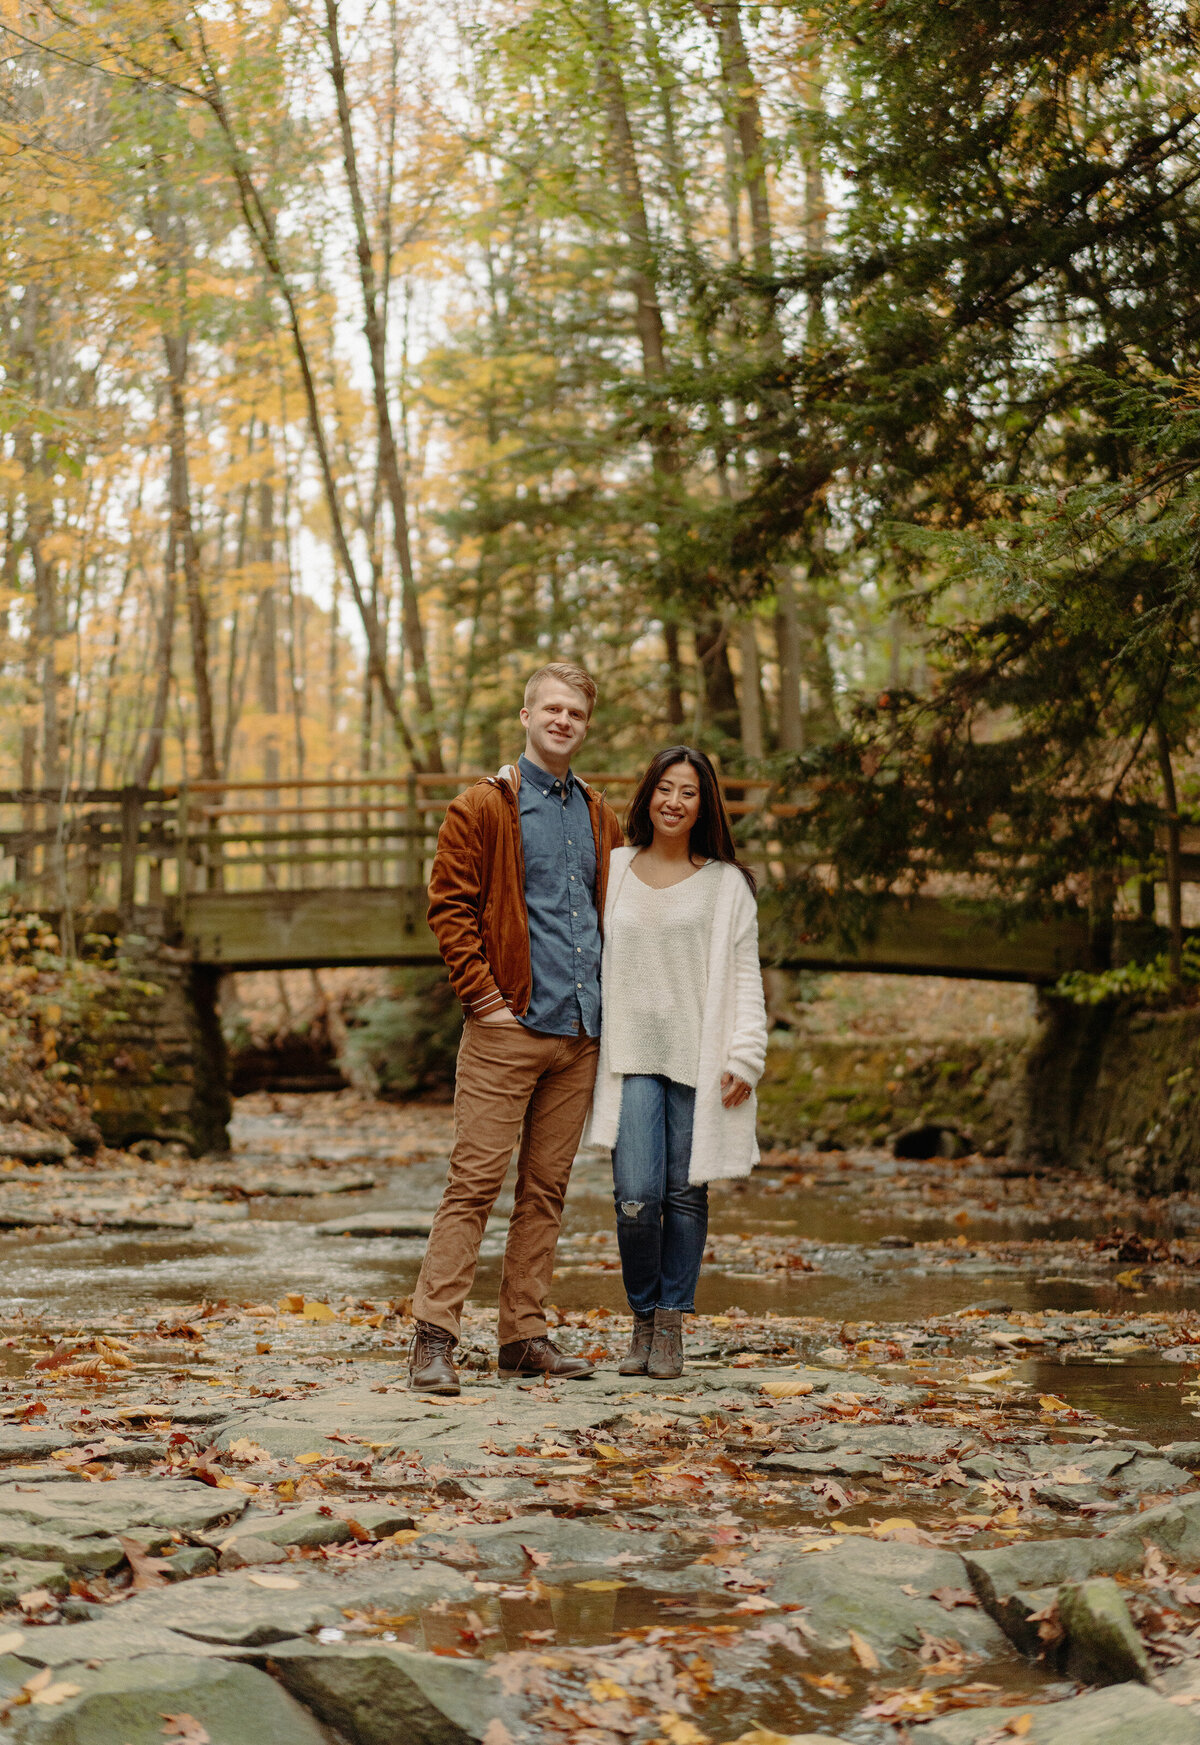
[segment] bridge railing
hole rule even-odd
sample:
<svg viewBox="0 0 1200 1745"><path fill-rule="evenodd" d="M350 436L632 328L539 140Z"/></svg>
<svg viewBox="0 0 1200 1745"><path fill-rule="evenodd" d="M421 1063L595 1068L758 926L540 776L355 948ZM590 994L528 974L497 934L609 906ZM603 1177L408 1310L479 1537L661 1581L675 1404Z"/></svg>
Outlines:
<svg viewBox="0 0 1200 1745"><path fill-rule="evenodd" d="M359 775L268 781L195 782L152 789L0 789L0 885L14 892L23 906L75 912L88 909L126 914L139 904L155 906L199 893L381 888L410 892L413 911L422 908L438 831L449 800L478 778L477 771L449 774ZM764 779L727 777L722 783L731 815L754 835L758 854L769 852L772 819L796 808L771 806L771 784ZM603 772L587 775L621 812L632 796L637 774Z"/></svg>

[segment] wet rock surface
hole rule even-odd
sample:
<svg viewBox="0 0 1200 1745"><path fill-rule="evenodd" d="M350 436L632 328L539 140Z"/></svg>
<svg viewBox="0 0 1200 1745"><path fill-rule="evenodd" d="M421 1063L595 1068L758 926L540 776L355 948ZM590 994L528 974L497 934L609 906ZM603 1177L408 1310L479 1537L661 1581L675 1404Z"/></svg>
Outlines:
<svg viewBox="0 0 1200 1745"><path fill-rule="evenodd" d="M101 1153L91 1164L21 1164L0 1175L0 1216L30 1220L11 1243L0 1339L0 1739L126 1745L164 1738L165 1716L186 1716L213 1741L441 1742L722 1745L762 1730L823 1740L1006 1741L1200 1741L1200 1449L1191 1394L1200 1365L1200 1271L1189 1202L1137 1207L1092 1183L1011 1178L984 1160L776 1155L743 1192L714 1193L711 1248L684 1376L669 1384L615 1373L626 1335L604 1168L586 1157L576 1166L555 1287L554 1337L598 1366L580 1383L501 1382L495 1371L494 1291L505 1204L498 1207L460 1349L462 1395L425 1399L404 1387L408 1295L444 1170L445 1112L285 1098L247 1100L234 1163Z"/></svg>

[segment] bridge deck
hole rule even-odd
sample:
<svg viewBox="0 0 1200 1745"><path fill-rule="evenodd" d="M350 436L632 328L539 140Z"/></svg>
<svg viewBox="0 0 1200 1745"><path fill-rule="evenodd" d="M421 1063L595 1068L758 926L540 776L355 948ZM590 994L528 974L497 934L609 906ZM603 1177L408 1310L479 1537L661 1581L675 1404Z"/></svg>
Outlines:
<svg viewBox="0 0 1200 1745"><path fill-rule="evenodd" d="M196 962L228 970L328 966L427 964L440 962L436 943L424 920L424 892L391 887L301 891L207 892L189 895L182 916L182 932ZM1088 963L1088 933L1085 921L1070 919L1029 924L1007 934L960 907L919 897L908 903L883 901L873 939L858 952L848 952L834 941L776 940L767 926L763 959L789 968L852 969L1044 983Z"/></svg>

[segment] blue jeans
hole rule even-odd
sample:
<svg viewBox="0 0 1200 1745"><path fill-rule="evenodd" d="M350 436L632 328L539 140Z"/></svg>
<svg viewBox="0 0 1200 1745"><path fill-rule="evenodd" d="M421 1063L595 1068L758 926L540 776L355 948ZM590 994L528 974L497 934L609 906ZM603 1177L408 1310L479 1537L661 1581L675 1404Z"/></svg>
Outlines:
<svg viewBox="0 0 1200 1745"><path fill-rule="evenodd" d="M624 1079L617 1141L612 1156L618 1243L627 1298L636 1315L650 1316L656 1308L693 1312L695 1290L706 1242L708 1211L707 1184L688 1184L695 1090L658 1075L627 1075Z"/></svg>

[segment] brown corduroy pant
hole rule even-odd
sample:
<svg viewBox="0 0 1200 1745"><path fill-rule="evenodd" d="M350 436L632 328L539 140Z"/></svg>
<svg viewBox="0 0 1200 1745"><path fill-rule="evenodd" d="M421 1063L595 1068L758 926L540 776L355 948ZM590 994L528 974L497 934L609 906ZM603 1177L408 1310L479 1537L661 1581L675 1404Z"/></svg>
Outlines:
<svg viewBox="0 0 1200 1745"><path fill-rule="evenodd" d="M598 1042L585 1036L558 1037L533 1032L518 1024L487 1024L467 1018L458 1055L454 1108L454 1141L446 1186L434 1220L413 1299L414 1316L459 1336L461 1311L471 1288L485 1225L503 1184L515 1146L520 1143L513 1207L506 1244L499 1299L499 1341L501 1345L546 1334L544 1304L550 1285L567 1183L590 1103L597 1068Z"/></svg>

